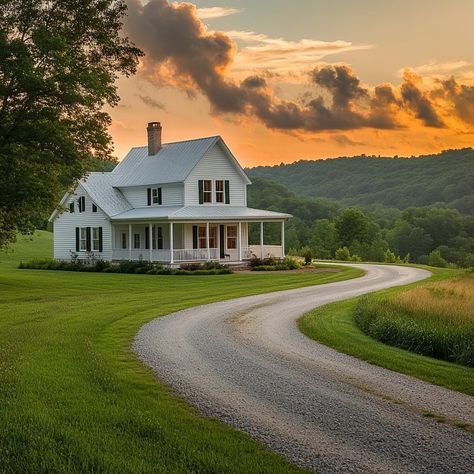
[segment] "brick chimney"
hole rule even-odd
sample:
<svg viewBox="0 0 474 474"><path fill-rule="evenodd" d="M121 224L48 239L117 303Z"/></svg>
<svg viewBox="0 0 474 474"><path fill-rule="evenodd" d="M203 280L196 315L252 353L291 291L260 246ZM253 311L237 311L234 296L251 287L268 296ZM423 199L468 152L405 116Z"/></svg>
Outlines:
<svg viewBox="0 0 474 474"><path fill-rule="evenodd" d="M162 146L161 137L162 128L160 122L150 122L147 127L148 141L148 155L151 156L156 154L160 150Z"/></svg>

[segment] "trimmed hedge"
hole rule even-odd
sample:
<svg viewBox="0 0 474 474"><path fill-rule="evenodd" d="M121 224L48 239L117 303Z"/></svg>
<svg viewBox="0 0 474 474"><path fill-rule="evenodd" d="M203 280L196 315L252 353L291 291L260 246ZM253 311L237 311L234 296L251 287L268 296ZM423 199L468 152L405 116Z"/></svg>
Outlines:
<svg viewBox="0 0 474 474"><path fill-rule="evenodd" d="M366 296L359 299L356 307L355 318L357 325L368 335L384 343L395 346L420 354L456 363L470 367L474 367L474 325L468 326L460 326L443 324L433 318L427 317L422 314L405 310L394 300L388 297L384 298L370 296Z"/></svg>
<svg viewBox="0 0 474 474"><path fill-rule="evenodd" d="M88 272L120 273L133 274L166 275L209 275L230 274L234 272L229 268L216 262L212 262L196 263L183 265L178 269L170 268L144 261L126 261L118 263L113 263L101 260L98 260L93 263L85 263L79 260L71 261L63 261L51 259L34 259L28 262L20 262L19 268L22 269L54 270Z"/></svg>
<svg viewBox="0 0 474 474"><path fill-rule="evenodd" d="M250 260L250 266L253 271L279 271L292 270L296 269L300 267L300 263L297 259L290 257L286 257L283 259L278 259L271 257L262 259L255 257Z"/></svg>

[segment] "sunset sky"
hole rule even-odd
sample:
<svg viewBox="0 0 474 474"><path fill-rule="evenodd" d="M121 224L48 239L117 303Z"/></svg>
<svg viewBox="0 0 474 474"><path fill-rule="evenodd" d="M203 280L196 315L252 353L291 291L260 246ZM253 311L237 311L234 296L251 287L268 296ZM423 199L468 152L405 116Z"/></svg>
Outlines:
<svg viewBox="0 0 474 474"><path fill-rule="evenodd" d="M121 159L131 146L142 145L146 140L146 122L154 120L162 121L164 142L220 134L244 166L356 154L413 155L474 145L474 37L472 33L473 0L442 1L438 0L387 1L365 0L220 1L170 2L163 0L128 0L129 12L123 29L145 53L135 77L118 79L121 104L111 111L113 122L110 131L114 140L117 158Z"/></svg>

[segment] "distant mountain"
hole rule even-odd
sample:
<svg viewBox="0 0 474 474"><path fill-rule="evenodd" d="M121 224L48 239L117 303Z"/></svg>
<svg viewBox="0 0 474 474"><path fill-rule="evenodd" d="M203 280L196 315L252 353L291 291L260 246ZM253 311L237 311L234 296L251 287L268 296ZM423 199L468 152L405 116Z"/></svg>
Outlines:
<svg viewBox="0 0 474 474"><path fill-rule="evenodd" d="M384 157L368 156L344 157L321 160L301 160L288 165L260 166L246 170L251 178L259 177L269 179L285 186L295 194L334 200L346 205L370 206L381 205L403 209L414 206L424 206L436 203L455 207L463 214L474 214L474 150L470 148L455 150L447 150L435 155L425 155L417 157Z"/></svg>

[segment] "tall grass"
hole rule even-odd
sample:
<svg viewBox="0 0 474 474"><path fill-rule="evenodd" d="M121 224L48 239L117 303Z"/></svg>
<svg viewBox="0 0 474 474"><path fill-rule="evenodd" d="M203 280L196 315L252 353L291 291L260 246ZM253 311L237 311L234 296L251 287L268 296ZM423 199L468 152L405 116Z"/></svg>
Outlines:
<svg viewBox="0 0 474 474"><path fill-rule="evenodd" d="M385 343L406 349L421 354L461 364L470 367L474 367L474 273L469 273L464 276L430 284L399 293L395 296L386 297L367 296L359 300L356 309L356 323L367 334Z"/></svg>

